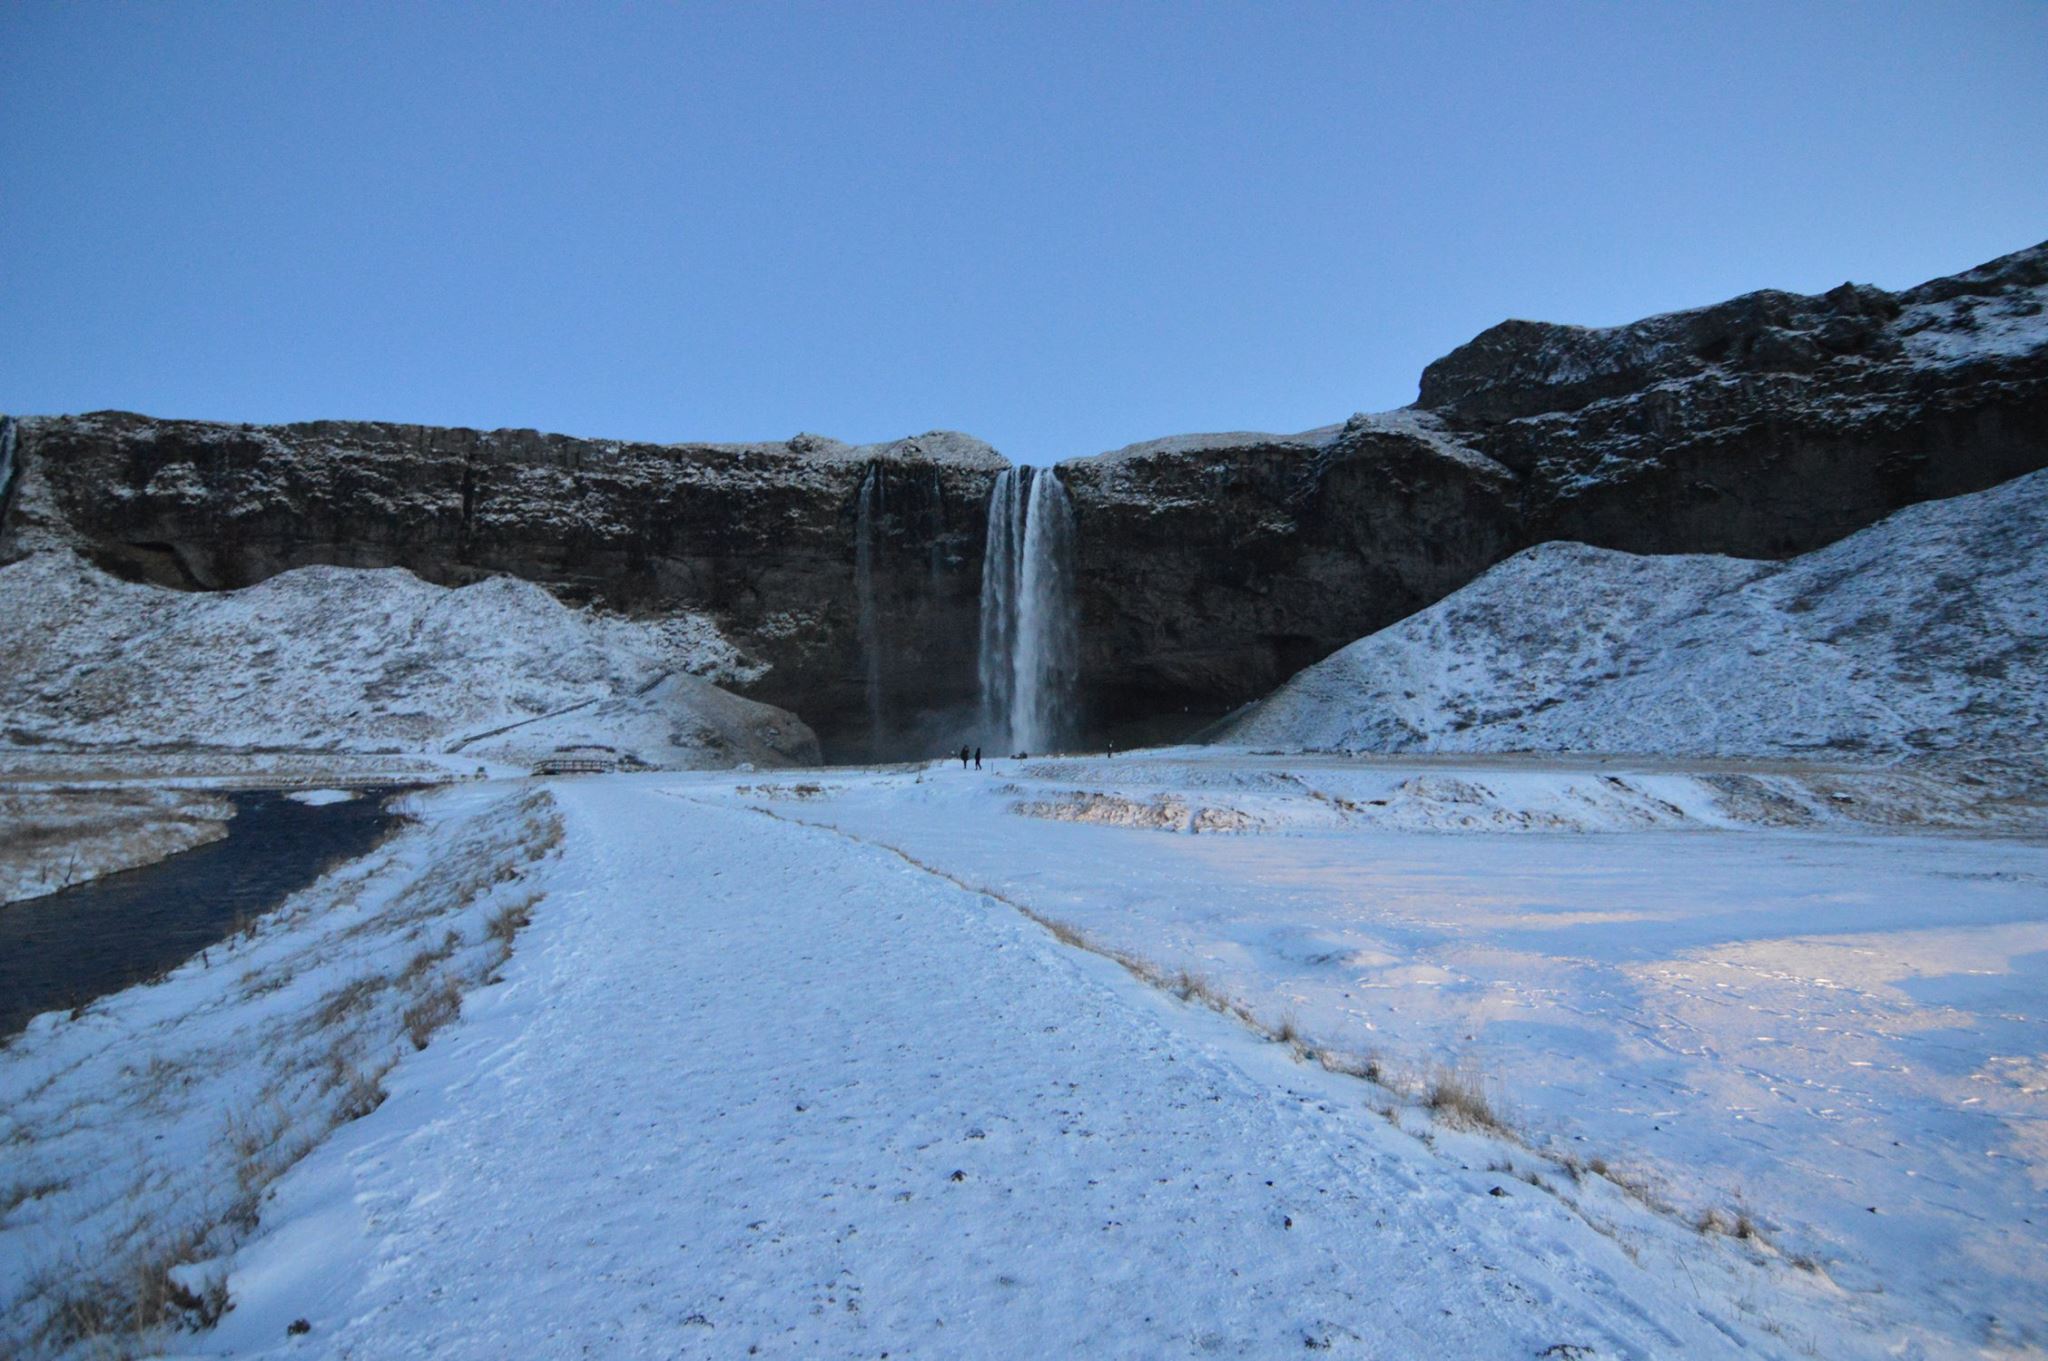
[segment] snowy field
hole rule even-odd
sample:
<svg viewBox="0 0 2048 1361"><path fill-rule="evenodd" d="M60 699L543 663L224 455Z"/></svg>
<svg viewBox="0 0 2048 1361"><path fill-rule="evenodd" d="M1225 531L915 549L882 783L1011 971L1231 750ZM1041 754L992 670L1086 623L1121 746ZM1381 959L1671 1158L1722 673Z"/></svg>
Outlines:
<svg viewBox="0 0 2048 1361"><path fill-rule="evenodd" d="M1778 766L1292 759L1187 751L985 769L659 774L467 785L419 796L421 823L204 961L70 1017L48 1015L0 1055L0 1304L18 1350L57 1350L86 1284L118 1315L219 1322L156 1332L150 1346L176 1354L329 1356L1294 1355L1546 1357L2039 1355L2048 1344L2043 1100L2048 1091L2048 850L2037 836L1913 829L1930 778ZM131 1259L171 1273L187 1296L138 1300Z"/></svg>

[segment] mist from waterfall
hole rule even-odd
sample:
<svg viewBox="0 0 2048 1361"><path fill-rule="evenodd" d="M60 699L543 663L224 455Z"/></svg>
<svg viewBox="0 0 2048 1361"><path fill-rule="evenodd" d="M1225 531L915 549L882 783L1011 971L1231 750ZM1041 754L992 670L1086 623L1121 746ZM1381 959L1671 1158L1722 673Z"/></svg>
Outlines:
<svg viewBox="0 0 2048 1361"><path fill-rule="evenodd" d="M1071 501L1054 470L1005 469L991 492L982 579L979 678L984 731L1005 750L1051 751L1073 737L1078 670L1078 630L1073 597L1074 525Z"/></svg>
<svg viewBox="0 0 2048 1361"><path fill-rule="evenodd" d="M855 565L855 582L858 614L857 635L863 663L870 749L878 747L882 738L881 667L881 648L873 579L875 519L881 514L883 497L880 464L870 464L860 487L858 496Z"/></svg>

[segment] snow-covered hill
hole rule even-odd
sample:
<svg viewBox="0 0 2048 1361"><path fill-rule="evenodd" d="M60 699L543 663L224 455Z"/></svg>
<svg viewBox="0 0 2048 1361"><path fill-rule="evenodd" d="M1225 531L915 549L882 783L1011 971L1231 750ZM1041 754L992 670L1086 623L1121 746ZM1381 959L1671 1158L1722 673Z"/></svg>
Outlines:
<svg viewBox="0 0 2048 1361"><path fill-rule="evenodd" d="M693 767L816 760L815 738L795 716L727 693L707 679L746 675L748 664L706 620L684 616L645 622L571 609L532 583L499 577L454 590L432 585L401 569L303 568L236 592L190 593L119 581L60 549L0 568L0 636L7 638L10 685L0 716L0 736L12 747L173 747L354 752L441 753L525 763L566 746L601 745L664 767Z"/></svg>
<svg viewBox="0 0 2048 1361"><path fill-rule="evenodd" d="M1643 556L1555 542L1521 552L1435 606L1351 645L1297 676L1227 730L1223 740L1253 744L1384 751L1558 750L1708 755L1863 754L1962 751L2039 758L2048 721L2048 471L1972 495L1917 505L1827 548L1781 563L1708 556Z"/></svg>

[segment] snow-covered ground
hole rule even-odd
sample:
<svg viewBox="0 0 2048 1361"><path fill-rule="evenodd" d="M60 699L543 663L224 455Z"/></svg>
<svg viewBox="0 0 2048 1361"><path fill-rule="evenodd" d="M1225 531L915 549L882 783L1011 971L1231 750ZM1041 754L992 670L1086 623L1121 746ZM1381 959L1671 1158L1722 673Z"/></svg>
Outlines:
<svg viewBox="0 0 2048 1361"><path fill-rule="evenodd" d="M463 786L418 796L426 821L214 958L69 1018L47 1016L0 1056L8 1288L93 1279L73 1262L122 1262L127 1219L198 1233L177 1276L220 1323L153 1343L197 1355L945 1355L1780 1356L2031 1355L2048 1346L2043 1147L2048 848L2027 837L1877 832L1851 812L1884 777L1857 770L1269 758L1192 749L1133 758L793 775L682 773ZM347 1063L390 1097L343 1110L323 1075L328 1012L349 1019ZM419 1052L402 1038L409 1006L495 969L503 984L474 989ZM288 1149L246 1196L233 1146ZM222 1121L296 1112L300 1122L218 1142ZM510 909L532 917L503 964L489 923ZM1503 1112L1507 1133L1470 1127L1468 1086Z"/></svg>
<svg viewBox="0 0 2048 1361"><path fill-rule="evenodd" d="M9 638L11 679L4 738L10 748L278 750L444 756L527 765L561 747L602 746L664 768L816 760L816 738L793 716L722 691L712 681L749 674L748 665L707 621L690 616L638 621L568 608L533 583L498 577L454 590L431 585L401 569L302 568L239 591L192 593L121 582L58 548L0 568L0 633Z"/></svg>
<svg viewBox="0 0 2048 1361"><path fill-rule="evenodd" d="M1298 675L1229 728L1226 740L1257 746L1388 751L1569 751L1721 755L1806 754L1845 755L1962 750L2041 761L2048 724L2048 471L1977 494L1916 505L1829 547L1781 564L1707 556L1638 556L1565 542L1527 549L1436 605L1342 650Z"/></svg>
<svg viewBox="0 0 2048 1361"><path fill-rule="evenodd" d="M234 805L204 790L142 787L90 788L0 787L0 904L41 896L108 874L140 866L226 836Z"/></svg>
<svg viewBox="0 0 2048 1361"><path fill-rule="evenodd" d="M256 1225L271 1182L339 1124L376 1108L390 1066L458 1014L462 996L500 965L538 895L527 882L534 862L551 852L560 830L545 792L480 785L442 791L417 807L423 821L363 860L329 875L273 913L154 984L128 989L71 1014L48 1012L0 1051L0 1355L79 1354L120 1354L118 1341L142 1322L194 1320L218 1311L229 1255Z"/></svg>
<svg viewBox="0 0 2048 1361"><path fill-rule="evenodd" d="M1674 763L1275 759L1222 751L1031 763L1016 771L822 779L815 794L771 782L744 796L784 816L829 824L1021 904L1169 977L1184 968L1274 1031L1290 1024L1310 1046L1375 1066L1412 1101L1446 1068L1475 1077L1529 1144L1624 1186L1685 1222L1752 1223L1781 1263L1800 1258L1881 1319L1909 1355L2034 1354L2048 1346L2048 1142L2048 815L2013 805L1999 823L2033 836L1879 833L1943 803L1939 777L1855 770L1724 763L1694 775ZM1818 1354L1854 1354L1831 1339Z"/></svg>

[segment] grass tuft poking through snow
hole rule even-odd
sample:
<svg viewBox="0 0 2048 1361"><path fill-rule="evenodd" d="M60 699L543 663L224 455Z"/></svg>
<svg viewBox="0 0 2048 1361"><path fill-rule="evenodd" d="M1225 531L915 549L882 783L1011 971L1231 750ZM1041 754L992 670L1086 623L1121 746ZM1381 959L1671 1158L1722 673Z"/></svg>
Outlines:
<svg viewBox="0 0 2048 1361"><path fill-rule="evenodd" d="M1509 1126L1488 1094L1483 1079L1466 1067L1440 1067L1428 1080L1422 1104L1439 1119L1456 1127L1506 1133Z"/></svg>

